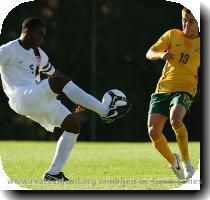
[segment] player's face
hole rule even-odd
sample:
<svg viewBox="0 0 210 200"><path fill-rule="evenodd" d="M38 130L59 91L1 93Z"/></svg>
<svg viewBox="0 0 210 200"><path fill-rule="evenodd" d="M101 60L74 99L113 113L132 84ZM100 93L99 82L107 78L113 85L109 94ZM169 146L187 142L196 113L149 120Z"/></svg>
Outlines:
<svg viewBox="0 0 210 200"><path fill-rule="evenodd" d="M182 11L182 24L184 36L185 34L186 36L191 38L199 36L198 35L198 23L197 21L191 13L188 13L184 11Z"/></svg>
<svg viewBox="0 0 210 200"><path fill-rule="evenodd" d="M32 48L35 48L40 47L44 40L44 39L46 32L46 28L42 26L38 26L36 29L32 30L30 30L30 39Z"/></svg>

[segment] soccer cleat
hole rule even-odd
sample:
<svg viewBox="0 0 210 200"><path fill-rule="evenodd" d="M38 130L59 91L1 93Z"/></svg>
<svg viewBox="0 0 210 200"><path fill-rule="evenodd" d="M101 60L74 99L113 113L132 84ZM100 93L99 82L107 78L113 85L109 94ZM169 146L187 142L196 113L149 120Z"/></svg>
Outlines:
<svg viewBox="0 0 210 200"><path fill-rule="evenodd" d="M193 176L195 172L194 168L189 160L188 161L184 161L182 162L184 174L184 178L187 179L192 178L192 176Z"/></svg>
<svg viewBox="0 0 210 200"><path fill-rule="evenodd" d="M114 107L116 106L111 105L108 113L105 117L102 117L102 121L107 124L111 123L117 119L121 118L127 113L131 110L132 104L127 103L126 105L122 106Z"/></svg>
<svg viewBox="0 0 210 200"><path fill-rule="evenodd" d="M174 155L175 160L173 164L170 168L172 169L174 174L175 174L178 179L184 179L184 174L183 169L181 163L180 156L178 154L174 153L173 155Z"/></svg>
<svg viewBox="0 0 210 200"><path fill-rule="evenodd" d="M54 175L50 175L52 174L46 173L44 174L43 179L45 181L69 181L69 179L68 178L64 176L63 172L59 172L61 173Z"/></svg>

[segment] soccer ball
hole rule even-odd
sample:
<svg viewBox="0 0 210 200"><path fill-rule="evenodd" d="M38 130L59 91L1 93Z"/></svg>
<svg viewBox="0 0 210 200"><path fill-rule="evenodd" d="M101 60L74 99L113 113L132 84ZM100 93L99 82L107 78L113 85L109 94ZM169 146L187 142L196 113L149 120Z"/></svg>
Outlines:
<svg viewBox="0 0 210 200"><path fill-rule="evenodd" d="M115 107L116 109L116 107L125 106L127 103L127 99L124 93L121 91L117 89L114 89L107 91L104 95L102 99L102 104L103 102L106 106L110 107L111 105Z"/></svg>

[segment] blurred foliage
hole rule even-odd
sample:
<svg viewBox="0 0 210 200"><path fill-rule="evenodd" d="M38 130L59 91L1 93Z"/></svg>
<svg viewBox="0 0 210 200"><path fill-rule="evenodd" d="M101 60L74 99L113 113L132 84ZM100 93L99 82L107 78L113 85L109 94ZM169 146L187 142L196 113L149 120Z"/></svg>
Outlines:
<svg viewBox="0 0 210 200"><path fill-rule="evenodd" d="M147 133L147 113L150 99L150 95L154 92L156 85L161 73L163 65L163 61L149 61L145 59L145 54L152 44L166 31L172 28L181 28L181 13L182 5L168 2L164 0L149 0L145 1L133 0L129 1L125 0L70 0L66 1L62 0L36 0L33 2L23 3L11 11L5 20L0 38L0 44L2 44L19 37L22 22L26 17L35 16L43 20L48 26L46 39L42 47L50 58L51 62L57 69L70 77L77 84L86 91L100 99L106 91L113 88L117 88L125 92L129 100L133 105L133 109L125 118L110 125L103 124L98 116L94 115L89 111L76 116L82 124L82 128L79 140L89 140L94 139L100 141L142 141L149 140ZM55 130L56 134L47 133L43 128L36 123L26 118L16 114L7 105L7 99L1 88L0 119L1 128L0 133L0 139L32 139L43 140L56 139L62 131L58 129ZM199 140L202 132L202 108L201 95L196 97L190 113L186 117L185 122L190 134L189 137L192 140ZM165 128L166 137L170 140L176 139L168 123ZM62 101L69 108L75 108L76 107L63 96Z"/></svg>

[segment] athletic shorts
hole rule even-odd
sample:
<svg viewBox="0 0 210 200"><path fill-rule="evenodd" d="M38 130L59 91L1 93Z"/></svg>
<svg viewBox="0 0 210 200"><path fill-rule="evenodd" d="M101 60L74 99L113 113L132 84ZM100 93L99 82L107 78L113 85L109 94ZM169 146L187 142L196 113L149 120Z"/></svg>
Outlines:
<svg viewBox="0 0 210 200"><path fill-rule="evenodd" d="M154 113L158 113L163 115L167 117L169 116L171 106L175 104L180 104L184 106L187 111L188 111L193 101L193 96L186 92L174 92L170 93L153 93L151 96L151 100L150 102L148 114Z"/></svg>
<svg viewBox="0 0 210 200"><path fill-rule="evenodd" d="M21 115L23 115L31 119L36 122L37 122L47 130L53 133L54 127L61 127L61 125L64 119L71 113L60 101L56 99L57 95L51 89L49 85L48 79L46 79L36 84L34 84L26 86L21 87L15 90L9 100L9 104L12 109L16 112Z"/></svg>

